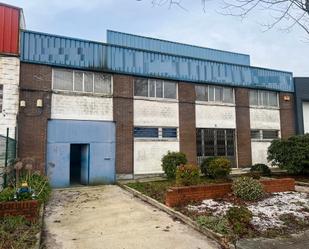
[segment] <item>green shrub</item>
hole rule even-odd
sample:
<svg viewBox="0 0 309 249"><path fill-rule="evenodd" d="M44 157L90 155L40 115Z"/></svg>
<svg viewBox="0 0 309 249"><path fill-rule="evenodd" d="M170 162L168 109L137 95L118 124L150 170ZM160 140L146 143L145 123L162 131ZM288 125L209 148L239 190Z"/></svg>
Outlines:
<svg viewBox="0 0 309 249"><path fill-rule="evenodd" d="M233 181L232 188L234 195L244 200L248 201L252 201L257 200L263 197L264 193L262 184L257 180L254 179L250 177L240 177L238 178L237 178Z"/></svg>
<svg viewBox="0 0 309 249"><path fill-rule="evenodd" d="M168 153L164 156L163 157L161 161L163 170L168 178L171 179L175 179L176 175L176 170L178 165L185 164L187 163L187 159L185 154L181 152L172 152L168 151Z"/></svg>
<svg viewBox="0 0 309 249"><path fill-rule="evenodd" d="M217 158L218 157L208 157L204 159L203 160L200 166L201 172L206 176L210 175L208 173L208 169L210 162Z"/></svg>
<svg viewBox="0 0 309 249"><path fill-rule="evenodd" d="M251 211L247 208L243 206L239 206L241 207L230 207L226 214L226 217L234 233L238 235L242 235L247 233L248 229L249 226L253 216Z"/></svg>
<svg viewBox="0 0 309 249"><path fill-rule="evenodd" d="M232 164L231 161L224 157L219 157L210 161L208 168L207 166L208 175L209 177L214 178L223 178L227 177L230 173Z"/></svg>
<svg viewBox="0 0 309 249"><path fill-rule="evenodd" d="M271 171L267 165L263 164L259 163L261 164L255 164L251 166L250 171L252 173L257 173L261 175L262 176L271 176Z"/></svg>
<svg viewBox="0 0 309 249"><path fill-rule="evenodd" d="M196 185L199 183L200 177L200 170L198 166L190 164L185 164L187 165L181 165L177 167L176 174L176 184L179 185L187 186L192 185Z"/></svg>
<svg viewBox="0 0 309 249"><path fill-rule="evenodd" d="M309 134L304 135L299 135L291 137L288 139L273 140L271 144L268 149L268 159L274 166L278 166L282 169L284 169L293 174L298 174L309 173Z"/></svg>
<svg viewBox="0 0 309 249"><path fill-rule="evenodd" d="M13 200L14 196L15 193L14 188L8 188L10 187L3 189L0 193L0 202L11 201Z"/></svg>
<svg viewBox="0 0 309 249"><path fill-rule="evenodd" d="M197 220L195 221L197 222L199 226L213 230L215 232L222 234L229 234L230 230L229 227L229 223L227 219L228 218L223 217L205 216L198 216Z"/></svg>

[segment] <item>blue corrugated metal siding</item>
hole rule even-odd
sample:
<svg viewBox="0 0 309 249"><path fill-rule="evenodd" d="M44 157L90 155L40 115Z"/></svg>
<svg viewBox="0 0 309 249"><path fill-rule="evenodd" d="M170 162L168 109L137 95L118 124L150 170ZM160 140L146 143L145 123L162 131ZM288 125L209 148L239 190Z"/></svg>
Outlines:
<svg viewBox="0 0 309 249"><path fill-rule="evenodd" d="M66 187L70 185L70 144L85 144L89 146L89 164L88 168L89 176L89 184L115 183L115 125L113 122L93 121L61 120L51 120L48 122L47 137L47 153L46 172L50 179L51 185L54 187Z"/></svg>
<svg viewBox="0 0 309 249"><path fill-rule="evenodd" d="M213 49L184 44L168 41L152 38L134 35L115 31L107 30L107 43L117 45L157 52L167 53L175 55L185 56L200 59L216 61L220 62L236 64L250 66L250 56L245 54L235 53L232 52Z"/></svg>
<svg viewBox="0 0 309 249"><path fill-rule="evenodd" d="M197 59L191 57L179 56L157 52L153 52L145 50L125 47L115 45L93 42L27 31L22 32L21 59L24 62L28 62L75 68L89 70L95 70L127 74L148 77L155 77L182 81L217 84L246 87L267 89L292 92L294 91L294 86L291 73L273 70L205 60Z"/></svg>

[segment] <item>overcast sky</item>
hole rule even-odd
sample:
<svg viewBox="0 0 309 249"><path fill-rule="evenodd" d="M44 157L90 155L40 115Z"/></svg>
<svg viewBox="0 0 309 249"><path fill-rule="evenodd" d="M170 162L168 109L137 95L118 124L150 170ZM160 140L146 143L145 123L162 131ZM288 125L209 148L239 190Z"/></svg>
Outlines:
<svg viewBox="0 0 309 249"><path fill-rule="evenodd" d="M279 27L266 32L264 24L270 21L269 15L262 12L256 11L243 20L239 18L220 14L223 10L219 0L210 1L205 12L203 12L199 0L183 0L183 4L187 11L174 7L169 10L167 6L153 7L150 0L137 1L133 0L13 0L3 0L3 2L22 7L24 11L27 29L105 42L107 29L181 42L213 48L249 54L251 58L251 65L256 66L284 70L293 72L295 76L309 76L309 38L301 29L297 28L289 32L282 31Z"/></svg>

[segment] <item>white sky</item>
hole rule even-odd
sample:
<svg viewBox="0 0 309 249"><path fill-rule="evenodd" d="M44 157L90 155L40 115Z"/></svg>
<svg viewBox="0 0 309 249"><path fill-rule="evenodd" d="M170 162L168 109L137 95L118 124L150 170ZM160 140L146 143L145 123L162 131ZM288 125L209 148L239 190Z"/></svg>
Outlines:
<svg viewBox="0 0 309 249"><path fill-rule="evenodd" d="M289 32L283 31L278 27L266 32L263 24L270 20L270 16L264 12L256 11L243 20L239 18L220 14L219 12L223 12L221 0L209 1L207 11L203 12L199 0L183 0L183 5L187 8L187 12L177 7L170 9L166 6L158 7L153 7L150 0L137 1L133 0L9 0L2 0L6 3L22 7L24 11L27 29L105 42L106 38L106 29L110 29L130 33L181 42L213 48L249 54L251 58L251 65L256 66L284 70L293 72L294 76L309 76L309 36L297 27Z"/></svg>

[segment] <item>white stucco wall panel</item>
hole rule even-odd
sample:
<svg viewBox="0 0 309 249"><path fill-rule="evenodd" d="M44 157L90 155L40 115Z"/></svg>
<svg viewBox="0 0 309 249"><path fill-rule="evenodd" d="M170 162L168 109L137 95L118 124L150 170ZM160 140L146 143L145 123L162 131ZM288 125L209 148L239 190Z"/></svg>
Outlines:
<svg viewBox="0 0 309 249"><path fill-rule="evenodd" d="M265 164L270 166L270 165L267 160L267 152L269 145L270 147L271 142L265 141L262 142L258 141L253 141L251 142L252 154L252 164L261 163Z"/></svg>
<svg viewBox="0 0 309 249"><path fill-rule="evenodd" d="M250 108L250 123L251 129L271 129L280 130L280 111L277 109L270 109L254 108Z"/></svg>
<svg viewBox="0 0 309 249"><path fill-rule="evenodd" d="M163 173L161 165L161 160L163 156L169 151L179 151L179 141L150 141L134 140L134 174L150 174Z"/></svg>
<svg viewBox="0 0 309 249"><path fill-rule="evenodd" d="M14 139L15 135L15 128L17 125L16 117L18 112L19 102L19 86L20 62L18 58L12 57L0 56L0 85L3 85L3 104L2 113L0 113L0 135L6 135L6 129L8 128L10 129L9 136Z"/></svg>
<svg viewBox="0 0 309 249"><path fill-rule="evenodd" d="M55 93L52 94L52 98L51 119L63 119L86 120L100 120L113 121L113 101L111 97L82 96L76 95L71 95Z"/></svg>
<svg viewBox="0 0 309 249"><path fill-rule="evenodd" d="M156 101L146 100L134 99L134 126L158 126L162 127L166 126L169 127L179 127L179 111L178 102L162 101Z"/></svg>
<svg viewBox="0 0 309 249"><path fill-rule="evenodd" d="M304 129L304 133L309 133L309 102L303 102L303 115Z"/></svg>
<svg viewBox="0 0 309 249"><path fill-rule="evenodd" d="M235 106L214 105L210 105L200 104L196 103L196 127L199 128L228 128L235 129L236 127L236 113Z"/></svg>

